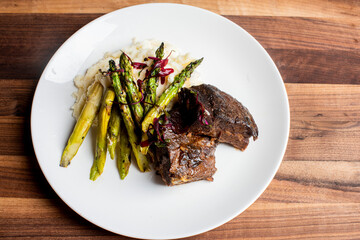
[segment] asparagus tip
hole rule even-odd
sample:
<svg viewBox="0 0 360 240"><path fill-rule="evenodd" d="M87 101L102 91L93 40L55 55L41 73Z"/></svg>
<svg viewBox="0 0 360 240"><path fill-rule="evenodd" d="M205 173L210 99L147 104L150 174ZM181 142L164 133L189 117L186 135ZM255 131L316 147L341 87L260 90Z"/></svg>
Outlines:
<svg viewBox="0 0 360 240"><path fill-rule="evenodd" d="M116 65L115 61L111 59L110 61L109 59L109 67L111 71L115 71L116 69Z"/></svg>

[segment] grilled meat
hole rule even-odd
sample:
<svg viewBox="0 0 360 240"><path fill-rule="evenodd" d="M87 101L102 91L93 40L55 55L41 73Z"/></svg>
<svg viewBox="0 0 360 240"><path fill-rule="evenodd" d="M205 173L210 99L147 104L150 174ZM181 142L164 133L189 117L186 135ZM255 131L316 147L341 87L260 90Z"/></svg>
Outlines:
<svg viewBox="0 0 360 240"><path fill-rule="evenodd" d="M214 154L216 149L217 139L206 136L199 136L186 131L186 130L182 124L183 120L179 111L174 109L170 114L171 116L170 121L173 127L165 128L162 136L170 142L166 146L156 147L156 154L155 167L157 171L161 176L164 182L169 186L201 180L207 180L212 181L212 175L216 172L215 163L215 158Z"/></svg>
<svg viewBox="0 0 360 240"><path fill-rule="evenodd" d="M234 98L215 87L207 84L204 84L187 89L183 88L179 94L179 100L177 105L171 110L169 115L170 127L163 128L163 137L168 143L161 147L155 147L155 158L154 162L155 168L167 185L174 185L201 180L208 180L212 181L212 176L216 172L214 155L218 142L227 143L241 150L245 150L249 143L249 138L257 139L258 135L258 129L252 116L244 106Z"/></svg>
<svg viewBox="0 0 360 240"><path fill-rule="evenodd" d="M209 84L203 84L198 86L194 86L188 89L184 88L179 94L179 103L181 107L181 112L186 115L186 123L189 127L189 131L196 135L201 135L218 138L220 142L227 143L243 151L248 146L250 137L256 140L258 136L258 128L252 116L246 107L230 95Z"/></svg>

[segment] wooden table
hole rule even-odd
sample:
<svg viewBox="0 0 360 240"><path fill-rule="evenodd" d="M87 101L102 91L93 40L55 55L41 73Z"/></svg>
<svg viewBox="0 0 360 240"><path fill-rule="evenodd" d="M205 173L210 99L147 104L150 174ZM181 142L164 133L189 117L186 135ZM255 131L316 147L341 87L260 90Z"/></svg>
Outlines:
<svg viewBox="0 0 360 240"><path fill-rule="evenodd" d="M284 160L275 178L261 197L243 213L223 226L189 239L360 239L360 1L296 0L263 1L259 0L209 0L189 1L171 0L180 3L195 5L219 13L243 27L259 41L271 55L279 69L285 82L291 109L291 125L290 138ZM0 238L13 239L35 238L40 239L127 239L104 230L84 220L63 203L50 187L39 168L32 146L29 122L32 99L37 82L47 62L59 46L73 33L87 23L103 14L126 6L148 2L143 0L128 1L100 0L40 0L34 1L12 0L0 0L0 7Z"/></svg>

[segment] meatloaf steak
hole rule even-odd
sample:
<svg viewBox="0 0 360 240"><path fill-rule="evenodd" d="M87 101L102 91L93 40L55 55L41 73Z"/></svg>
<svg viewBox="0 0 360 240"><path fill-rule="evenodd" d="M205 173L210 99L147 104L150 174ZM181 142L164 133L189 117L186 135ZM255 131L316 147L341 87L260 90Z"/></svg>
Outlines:
<svg viewBox="0 0 360 240"><path fill-rule="evenodd" d="M170 186L201 180L213 180L212 176L216 172L215 163L215 158L214 154L217 146L217 139L212 137L195 135L185 130L182 125L183 120L180 113L177 109L171 111L169 120L172 124L173 127L165 128L163 132L163 136L169 143L162 147L155 147L155 159L154 164L155 168L162 178L165 183Z"/></svg>
<svg viewBox="0 0 360 240"><path fill-rule="evenodd" d="M179 94L179 100L180 110L183 115L186 115L186 124L189 128L188 131L195 135L199 135L208 136L214 138L218 138L220 142L227 143L243 151L248 146L250 137L256 140L258 136L258 128L252 116L246 107L245 107L237 100L228 94L211 85L203 84L198 86L194 86L188 89L184 87ZM200 118L203 122L199 121Z"/></svg>

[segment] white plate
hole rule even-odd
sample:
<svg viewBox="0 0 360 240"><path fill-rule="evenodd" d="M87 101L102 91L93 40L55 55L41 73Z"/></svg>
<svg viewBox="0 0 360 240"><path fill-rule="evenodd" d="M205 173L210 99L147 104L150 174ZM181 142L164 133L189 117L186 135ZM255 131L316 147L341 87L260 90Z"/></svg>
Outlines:
<svg viewBox="0 0 360 240"><path fill-rule="evenodd" d="M50 60L39 81L33 101L31 120L32 139L37 159L46 178L54 190L65 203L80 215L91 222L112 232L136 238L153 239L165 239L186 237L204 232L219 226L234 218L252 204L266 188L277 171L285 152L289 130L289 109L286 91L281 77L273 61L257 41L239 26L220 16L205 10L184 5L172 4L146 4L121 9L103 16L84 26L65 42ZM255 142L251 141L249 146L244 153L222 144L216 150L216 163L217 171L212 182L203 181L172 187L165 186L154 172L148 173L140 173L134 163L125 181L120 180L114 161L108 157L104 172L95 182L89 181L89 172L94 156L94 134L90 132L68 169L59 167L61 154L75 122L71 115L70 107L74 101L71 95L75 90L73 83L74 76L84 71L102 57L105 52L118 50L130 44L133 37L140 39L156 39L169 42L196 57L206 58L198 69L204 82L212 84L235 97L250 110L259 128L259 139Z"/></svg>

